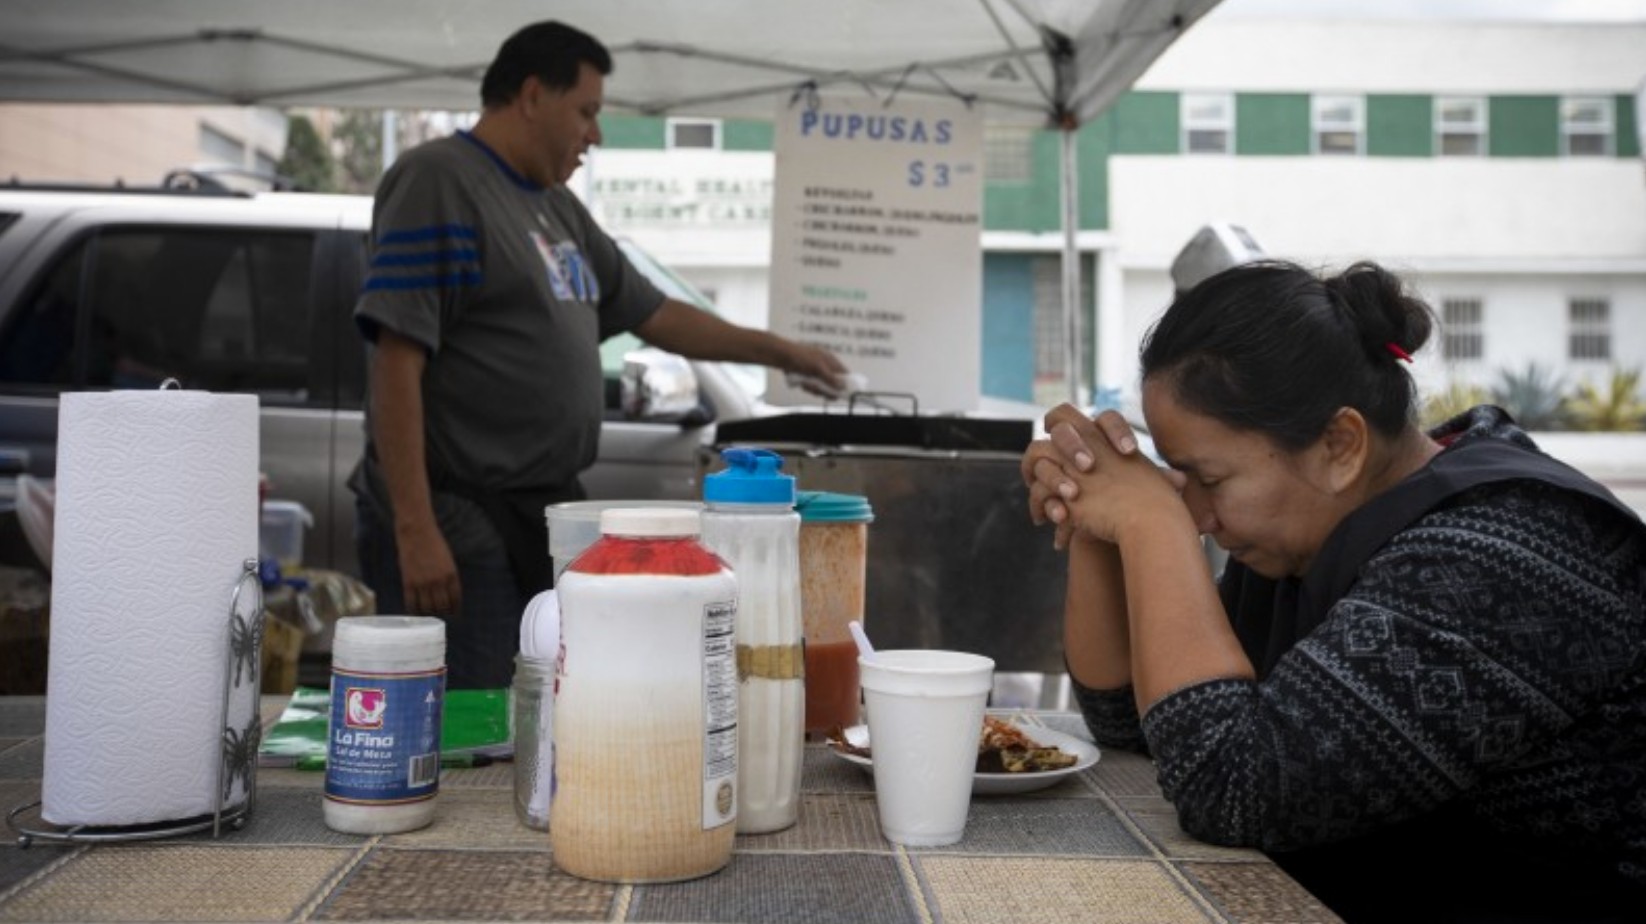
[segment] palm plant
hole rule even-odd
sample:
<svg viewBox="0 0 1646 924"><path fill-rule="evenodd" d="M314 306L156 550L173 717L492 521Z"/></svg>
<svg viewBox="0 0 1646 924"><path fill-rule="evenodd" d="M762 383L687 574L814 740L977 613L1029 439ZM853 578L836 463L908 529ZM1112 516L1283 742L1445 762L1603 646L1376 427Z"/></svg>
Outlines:
<svg viewBox="0 0 1646 924"><path fill-rule="evenodd" d="M1519 426L1527 430L1556 430L1564 428L1566 421L1565 381L1550 370L1534 362L1529 362L1522 371L1500 370L1498 383L1490 389L1491 401L1510 413Z"/></svg>
<svg viewBox="0 0 1646 924"><path fill-rule="evenodd" d="M1638 391L1642 372L1639 368L1625 370L1614 368L1604 389L1587 382L1581 383L1568 405L1571 419L1575 429L1595 431L1640 431L1646 423L1646 401L1642 401Z"/></svg>

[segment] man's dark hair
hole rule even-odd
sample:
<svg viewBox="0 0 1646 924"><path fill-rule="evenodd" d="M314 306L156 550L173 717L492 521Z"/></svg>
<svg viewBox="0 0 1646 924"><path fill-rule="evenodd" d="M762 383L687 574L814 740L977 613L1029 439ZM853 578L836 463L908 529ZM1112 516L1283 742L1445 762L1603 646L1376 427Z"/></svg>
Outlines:
<svg viewBox="0 0 1646 924"><path fill-rule="evenodd" d="M558 21L543 21L523 27L503 42L483 78L481 89L482 104L487 107L506 104L514 100L526 78L534 76L547 88L558 91L570 90L578 81L582 64L587 63L604 76L612 72L612 61L609 51L593 36Z"/></svg>

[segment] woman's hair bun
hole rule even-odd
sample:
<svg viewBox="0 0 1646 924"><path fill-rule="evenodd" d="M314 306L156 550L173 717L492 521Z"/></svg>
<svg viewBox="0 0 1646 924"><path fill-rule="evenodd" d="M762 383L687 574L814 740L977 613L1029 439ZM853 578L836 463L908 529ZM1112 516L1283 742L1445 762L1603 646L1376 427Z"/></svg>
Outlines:
<svg viewBox="0 0 1646 924"><path fill-rule="evenodd" d="M1184 405L1235 428L1262 432L1284 448L1295 450L1314 442L1340 408L1357 408L1378 432L1392 437L1416 422L1416 389L1406 361L1427 342L1435 325L1429 308L1394 274L1371 262L1358 262L1339 273L1322 277L1294 263L1263 261L1230 268L1205 280L1177 298L1146 336L1140 356L1144 379L1164 376Z"/></svg>
<svg viewBox="0 0 1646 924"><path fill-rule="evenodd" d="M1367 351L1379 359L1388 359L1387 344L1393 344L1408 354L1415 353L1426 344L1433 330L1433 315L1427 304L1410 292L1404 281L1397 275L1372 262L1360 260L1339 273L1321 279L1329 296L1347 313Z"/></svg>

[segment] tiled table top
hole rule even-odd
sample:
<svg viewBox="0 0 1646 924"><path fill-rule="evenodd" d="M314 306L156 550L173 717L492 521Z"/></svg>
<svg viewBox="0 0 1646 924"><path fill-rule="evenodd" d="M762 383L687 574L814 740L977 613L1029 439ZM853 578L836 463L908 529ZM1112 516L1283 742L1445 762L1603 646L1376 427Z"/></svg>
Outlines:
<svg viewBox="0 0 1646 924"><path fill-rule="evenodd" d="M119 845L0 847L0 921L261 921L352 920L794 922L801 924L1035 922L1318 922L1336 918L1261 854L1200 844L1179 831L1172 807L1161 798L1147 759L1108 751L1094 767L1036 794L975 799L963 842L947 848L908 849L889 844L878 833L871 779L860 769L815 746L807 749L800 823L779 834L738 837L731 865L706 879L667 885L621 886L581 881L553 868L547 835L519 825L513 814L511 765L443 771L436 822L425 830L366 838L334 833L322 823L321 773L261 769L256 807L245 828L214 841L207 835ZM43 750L44 700L0 697L0 810L38 800ZM1076 716L1032 713L1026 721L1085 736ZM285 700L269 698L263 716L272 723Z"/></svg>

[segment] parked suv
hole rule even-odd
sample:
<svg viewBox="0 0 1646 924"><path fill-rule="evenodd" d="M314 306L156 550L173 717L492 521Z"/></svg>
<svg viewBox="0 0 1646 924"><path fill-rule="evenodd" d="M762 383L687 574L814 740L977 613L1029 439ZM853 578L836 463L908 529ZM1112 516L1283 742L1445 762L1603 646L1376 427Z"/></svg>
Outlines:
<svg viewBox="0 0 1646 924"><path fill-rule="evenodd" d="M50 477L55 469L58 398L65 391L155 387L168 376L193 389L256 394L261 401L261 463L276 496L301 502L316 518L304 548L307 565L356 572L352 495L344 484L363 447L364 348L350 316L366 267L371 200L365 197L276 193L238 193L209 188L94 191L0 188L0 457L11 472ZM691 498L697 450L709 436L706 421L748 418L759 406L747 370L653 354L652 362L674 369L672 402L663 407L631 397L626 418L619 378L638 341L624 336L604 345L608 405L597 464L583 478L592 497ZM709 308L703 297L629 242L620 242L639 270L672 296ZM630 363L631 373L649 368L643 353Z"/></svg>

